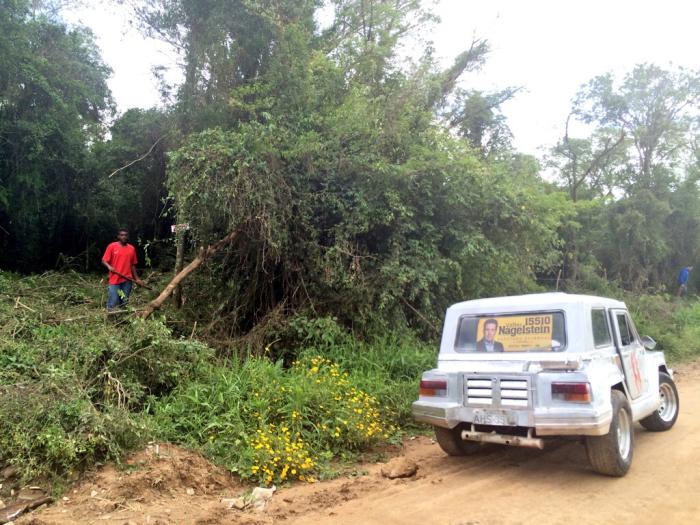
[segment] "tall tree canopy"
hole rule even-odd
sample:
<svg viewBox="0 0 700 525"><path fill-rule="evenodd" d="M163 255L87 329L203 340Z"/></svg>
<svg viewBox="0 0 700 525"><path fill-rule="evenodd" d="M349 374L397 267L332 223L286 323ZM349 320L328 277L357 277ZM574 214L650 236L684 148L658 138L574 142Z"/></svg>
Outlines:
<svg viewBox="0 0 700 525"><path fill-rule="evenodd" d="M168 235L172 221L189 223L188 234L179 233L178 254L192 253L220 238L233 239L185 289L185 314L215 335L242 335L296 315L333 316L352 327L400 322L430 332L447 304L469 297L533 291L562 277L569 287L589 287L588 277L600 274L633 289L668 286L676 267L700 256L697 131L700 78L698 72L639 64L618 82L610 73L590 80L574 98L565 134L545 158L545 168L557 178L555 184L542 178L537 160L515 151L501 107L518 94L517 87L484 92L469 87L469 76L486 62L490 46L483 40L468 42L449 67L441 67L425 34L436 19L420 0L202 0L146 0L128 3L145 34L168 41L180 55L185 75L169 108L127 111L115 117L105 80L109 74L88 31L64 26L55 16L63 2L0 1L0 266L27 269L53 267L58 254L84 254L85 268L98 261L97 252L117 226L128 226L155 261L170 269L175 249ZM569 122L588 125L588 136L569 134Z"/></svg>
<svg viewBox="0 0 700 525"><path fill-rule="evenodd" d="M575 98L570 119L577 119L595 128L588 138L574 138L567 135L551 150L548 162L562 180L572 200L605 198L608 202L593 216L589 214L590 205L579 206L580 220L569 225L563 234L566 239L566 269L569 277L576 279L579 259L590 261L591 253L610 277L633 289L670 285L677 268L700 256L696 242L684 242L683 238L698 239L694 228L698 220L696 202L698 195L696 172L693 168L699 119L700 73L681 69L671 71L647 64L637 66L617 84L611 73L596 77L586 84ZM580 245L591 246L590 253L580 253Z"/></svg>
<svg viewBox="0 0 700 525"><path fill-rule="evenodd" d="M466 141L451 135L436 118L445 108L461 74L481 66L488 48L485 42L474 42L445 71L438 68L429 51L413 67L401 63L396 49L411 29L414 15L422 13L418 2L336 2L336 21L322 34L306 18L275 15L275 42L262 69L225 93L237 118L228 125L190 135L171 157L167 181L180 215L190 224L192 238L203 245L233 230L242 231L209 276L210 283L188 288L190 303L201 317L217 317L210 325L239 334L278 314L305 311L333 315L350 325L397 318L426 331L449 302L472 295L492 295L532 288L534 275L557 264L557 225L565 202L557 195L544 195L536 167L507 154L501 161L487 164ZM242 9L257 10L257 4L246 4ZM275 7L286 13L284 1Z"/></svg>
<svg viewBox="0 0 700 525"><path fill-rule="evenodd" d="M85 168L89 145L100 139L103 132L103 119L111 110L111 99L106 83L109 70L102 62L90 33L79 29L68 30L65 26L31 9L32 5L25 0L3 0L0 12L0 265L21 268L41 268L54 263L57 253L75 252L78 246L84 247L87 239L79 234L82 210L87 198L87 192L95 183L94 174Z"/></svg>

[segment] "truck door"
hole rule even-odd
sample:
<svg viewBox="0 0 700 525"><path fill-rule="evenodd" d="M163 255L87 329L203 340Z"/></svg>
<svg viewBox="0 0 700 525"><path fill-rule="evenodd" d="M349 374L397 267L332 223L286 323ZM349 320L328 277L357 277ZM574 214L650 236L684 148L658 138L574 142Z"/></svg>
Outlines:
<svg viewBox="0 0 700 525"><path fill-rule="evenodd" d="M615 332L615 339L616 347L621 359L628 390L632 398L635 399L644 393L646 389L646 384L644 376L644 363L646 352L638 337L626 310L611 310L612 325Z"/></svg>

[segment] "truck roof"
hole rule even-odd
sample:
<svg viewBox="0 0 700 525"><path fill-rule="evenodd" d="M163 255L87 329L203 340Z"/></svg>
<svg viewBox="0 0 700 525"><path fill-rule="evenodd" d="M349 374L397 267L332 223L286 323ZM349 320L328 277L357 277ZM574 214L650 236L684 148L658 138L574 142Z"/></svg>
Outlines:
<svg viewBox="0 0 700 525"><path fill-rule="evenodd" d="M509 310L544 308L551 309L566 308L574 305L585 306L583 305L611 308L626 308L625 303L614 299L588 295L572 294L561 292L549 292L511 296L507 296L487 298L466 301L454 304L447 310L481 311L503 312Z"/></svg>

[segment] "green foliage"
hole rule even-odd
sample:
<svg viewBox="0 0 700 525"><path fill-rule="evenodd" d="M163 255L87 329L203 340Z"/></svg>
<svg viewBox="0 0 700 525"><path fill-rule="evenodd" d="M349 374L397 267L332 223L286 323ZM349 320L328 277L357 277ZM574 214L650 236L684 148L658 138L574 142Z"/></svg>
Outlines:
<svg viewBox="0 0 700 525"><path fill-rule="evenodd" d="M223 361L199 341L175 337L161 321L124 318L114 322L101 311L104 291L77 274L49 274L25 278L0 272L0 466L16 464L25 480L41 477L59 478L104 460L116 459L155 436L195 448L244 477L267 483L296 479L310 480L331 475L335 459L348 460L372 446L395 440L401 428L413 426L410 409L421 372L433 365L436 351L409 334L400 336L395 332L361 343L333 319L298 316L288 324L286 342L280 339L268 347L265 355ZM274 360L273 355L285 356L286 362Z"/></svg>
<svg viewBox="0 0 700 525"><path fill-rule="evenodd" d="M700 76L697 71L679 69L668 71L646 63L637 66L617 84L611 73L596 77L584 86L577 96L567 123L567 134L551 151L547 164L554 168L574 204L583 199L604 198L597 217L583 216L562 228L564 243L565 278L574 282L579 279L578 268L582 264L603 269L605 278L612 278L626 288L639 292L650 289L663 289L670 285L679 268L688 264L697 257L698 195L695 151L696 147L697 102L700 98ZM595 129L589 138L575 138L568 135L569 121L573 118L594 125Z"/></svg>
<svg viewBox="0 0 700 525"><path fill-rule="evenodd" d="M177 94L177 115L180 129L187 134L218 126L229 127L238 120L239 114L235 106L229 104L231 91L264 74L267 70L279 43L280 34L286 25L298 25L310 33L313 29L315 8L319 5L318 0L289 0L281 2L267 2L243 0L213 0L205 2L190 2L182 0L147 0L134 5L134 14L147 34L158 37L174 46L184 57L184 81Z"/></svg>
<svg viewBox="0 0 700 525"><path fill-rule="evenodd" d="M141 414L147 399L167 393L190 376L199 364L211 357L212 352L199 342L173 338L169 329L159 321L127 320L115 324L102 314L103 290L86 282L78 275L47 274L22 279L0 271L0 464L14 463L26 478L41 476L61 476L73 470L107 459L119 459L122 453L143 442L151 435L148 422ZM13 305L18 298L22 306L16 309Z"/></svg>
<svg viewBox="0 0 700 525"><path fill-rule="evenodd" d="M511 149L512 134L501 111L501 106L516 95L519 89L515 88L507 88L498 92L486 93L475 90L468 91L462 90L458 91L453 108L448 116L448 125L452 128L456 128L459 134L467 140L471 146L480 151L486 157L498 154Z"/></svg>
<svg viewBox="0 0 700 525"><path fill-rule="evenodd" d="M4 2L0 12L0 189L0 266L35 270L54 263L58 252L76 252L78 247L84 247L86 240L80 233L81 210L96 182L92 172L87 170L88 144L99 139L103 131L102 119L112 108L106 81L109 70L102 62L90 33L79 29L71 30L42 16L30 17L28 1Z"/></svg>
<svg viewBox="0 0 700 525"><path fill-rule="evenodd" d="M145 441L148 434L145 422L139 417L115 406L108 406L98 409L71 375L62 371L55 371L50 375L45 375L41 380L0 386L0 463L15 464L25 480L48 477L52 478L61 477L107 459L119 460L124 451L132 449Z"/></svg>
<svg viewBox="0 0 700 525"><path fill-rule="evenodd" d="M146 110L130 109L115 120L110 129L110 140L95 144L92 150L92 169L99 177L91 198L82 209L90 239L104 242L113 237L117 227L128 227L132 238L141 244L149 241L152 247L162 248L156 244L170 239L170 225L174 218L169 215L170 204L165 186L166 172L166 152L178 144L179 136L176 131L172 112L155 109ZM95 253L93 261L98 262L99 253Z"/></svg>
<svg viewBox="0 0 700 525"><path fill-rule="evenodd" d="M674 169L694 140L695 133L694 124L698 116L697 103L700 98L700 72L678 68L674 71L668 71L651 64L639 64L616 85L612 74L601 75L593 79L579 92L574 103L574 111L584 122L624 133L628 139L626 146L629 165L617 181L629 194L639 190L652 190L658 195L664 195L677 178Z"/></svg>
<svg viewBox="0 0 700 525"><path fill-rule="evenodd" d="M311 480L329 475L333 459L347 458L368 447L394 438L400 426L411 426L410 409L421 372L434 364L435 353L413 339L390 336L367 343L357 343L331 319L300 319L295 322L295 329L305 346L298 359L288 367L265 358L249 356L243 363L235 362L201 371L197 380L183 385L153 405L155 422L162 438L195 448L242 476L268 484L292 479ZM329 339L327 328L335 335Z"/></svg>
<svg viewBox="0 0 700 525"><path fill-rule="evenodd" d="M378 319L389 324L406 322L430 335L445 306L464 297L536 288L533 275L558 263L558 218L566 211L562 199L544 193L535 169L518 155L504 155L500 162L486 163L468 144L446 132L434 119L436 110L453 87L456 76L483 60L484 45L473 46L449 71L439 71L428 56L420 68L410 74L394 71L389 82L378 86L361 76L345 79L338 63L316 51L310 34L292 23L285 30L266 76L234 92L233 100L251 119L228 130L214 129L189 136L184 145L170 156L168 184L180 214L191 224L194 241L205 244L229 231L240 230L237 242L228 249L209 286L186 289L200 315L207 316L206 295L213 289L228 296L216 301L216 324L233 333L244 333L281 307L292 313L310 308L318 315L331 315L361 331Z"/></svg>
<svg viewBox="0 0 700 525"><path fill-rule="evenodd" d="M700 355L700 304L697 300L689 301L675 299L667 295L642 295L637 297L629 297L626 301L636 323L638 331L643 335L649 335L657 341L658 349L663 350L668 358L673 362L694 359Z"/></svg>

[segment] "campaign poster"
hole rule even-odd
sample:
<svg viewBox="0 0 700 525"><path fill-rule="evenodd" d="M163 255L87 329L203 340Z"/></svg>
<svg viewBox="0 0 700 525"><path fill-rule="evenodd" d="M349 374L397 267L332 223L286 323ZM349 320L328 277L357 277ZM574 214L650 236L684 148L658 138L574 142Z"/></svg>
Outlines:
<svg viewBox="0 0 700 525"><path fill-rule="evenodd" d="M496 352L511 352L541 350L539 351L552 351L552 336L553 314L532 314L530 315L485 317L479 319L477 330L477 351Z"/></svg>

